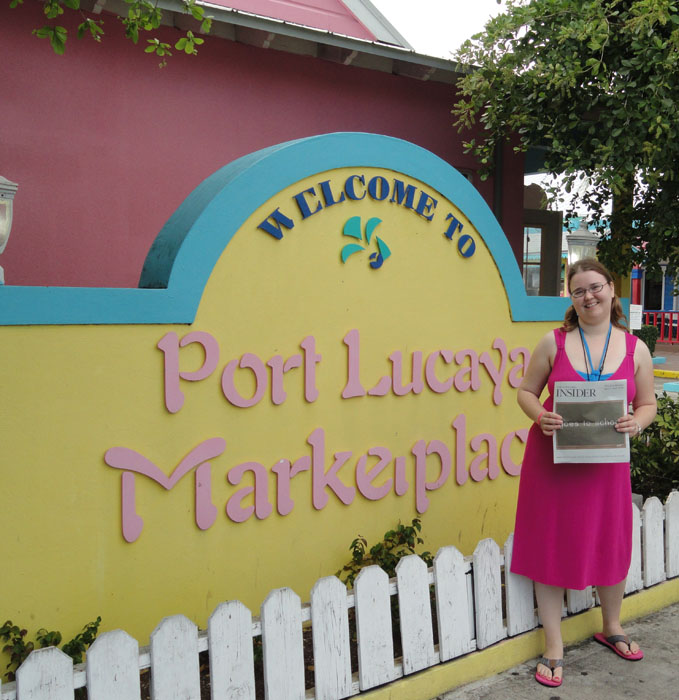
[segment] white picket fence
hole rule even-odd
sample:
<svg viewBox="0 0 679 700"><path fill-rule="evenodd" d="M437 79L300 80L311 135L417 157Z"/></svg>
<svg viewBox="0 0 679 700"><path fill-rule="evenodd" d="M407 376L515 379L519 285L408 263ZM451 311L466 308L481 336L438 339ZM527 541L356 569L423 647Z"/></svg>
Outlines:
<svg viewBox="0 0 679 700"><path fill-rule="evenodd" d="M137 641L120 629L102 634L90 648L85 663L74 667L70 658L55 647L34 651L18 670L16 682L0 687L1 700L73 700L74 688L87 687L89 700L140 700L140 670L151 668L151 700L200 700L199 652L209 652L212 700L256 700L253 637L262 636L264 696L267 700L339 700L457 657L535 628L538 624L531 581L509 573L513 539L511 534L502 550L491 538L481 541L470 558L450 546L438 550L432 570L415 554L400 560L395 580L374 565L361 571L351 592L335 577L321 578L312 589L310 604L303 604L289 587L272 591L263 603L259 620L239 601L222 602L211 615L206 633L181 614L163 619L151 635L149 646L140 649ZM664 506L657 498L648 498L641 511L634 506L634 547L626 595L679 575L679 493L673 492ZM597 604L591 588L581 591L567 591L564 615L575 614ZM311 623L315 688L305 689L303 631ZM398 595L402 656L395 660L390 598ZM354 607L358 669L351 673L349 609ZM433 587L439 641L435 644L431 597Z"/></svg>

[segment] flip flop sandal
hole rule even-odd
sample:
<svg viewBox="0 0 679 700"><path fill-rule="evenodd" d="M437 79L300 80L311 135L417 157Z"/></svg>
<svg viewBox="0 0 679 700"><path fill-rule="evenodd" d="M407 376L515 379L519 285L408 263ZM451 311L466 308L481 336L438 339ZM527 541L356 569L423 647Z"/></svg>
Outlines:
<svg viewBox="0 0 679 700"><path fill-rule="evenodd" d="M640 649L636 652L631 652L631 645L629 637L625 635L614 635L606 638L601 632L594 635L595 641L609 648L622 658L629 661L637 661L643 659L644 655L643 651ZM625 654L624 652L617 648L616 643L620 642L622 642L626 644L630 650L630 654Z"/></svg>
<svg viewBox="0 0 679 700"><path fill-rule="evenodd" d="M536 681L544 686L553 687L559 687L563 681L563 677L559 678L547 678L538 674L537 670L536 668L535 679ZM563 659L549 659L545 657L541 657L537 663L549 667L553 674L556 669L563 666Z"/></svg>

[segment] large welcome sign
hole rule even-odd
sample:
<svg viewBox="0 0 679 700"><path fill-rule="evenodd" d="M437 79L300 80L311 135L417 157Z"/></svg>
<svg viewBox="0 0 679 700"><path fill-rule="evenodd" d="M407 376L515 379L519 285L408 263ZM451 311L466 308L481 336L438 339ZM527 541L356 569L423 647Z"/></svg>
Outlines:
<svg viewBox="0 0 679 700"><path fill-rule="evenodd" d="M139 290L0 288L4 466L2 496L6 570L21 573L3 579L4 612L18 622L73 631L100 614L106 627L123 627L143 640L162 616L181 611L203 626L218 601L237 598L256 609L271 588L288 585L306 599L316 578L334 573L348 559L350 542L360 533L372 541L397 523L420 515L429 549L452 543L468 553L483 536L503 540L513 526L516 486L528 427L514 397L535 342L564 313L563 299L527 299L508 242L476 190L445 162L414 145L372 134L334 134L281 145L246 157L212 175L183 203L157 238L147 258Z"/></svg>

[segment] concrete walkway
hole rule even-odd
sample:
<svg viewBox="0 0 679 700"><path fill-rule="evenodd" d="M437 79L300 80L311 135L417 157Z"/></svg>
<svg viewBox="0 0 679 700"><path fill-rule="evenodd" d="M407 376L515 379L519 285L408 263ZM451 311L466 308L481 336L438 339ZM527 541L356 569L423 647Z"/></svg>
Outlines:
<svg viewBox="0 0 679 700"><path fill-rule="evenodd" d="M539 685L534 679L535 661L517 666L503 673L457 688L431 700L484 700L489 699L516 700L610 700L624 698L663 700L675 700L679 695L677 672L679 657L679 602L642 619L626 623L625 631L641 645L646 657L638 662L625 661L603 646L591 640L566 649L564 664L564 681L560 688L549 688Z"/></svg>
<svg viewBox="0 0 679 700"><path fill-rule="evenodd" d="M673 373L679 373L679 344L666 344L657 343L655 348L654 357L665 357L665 363L653 365L655 370L666 371ZM656 394L661 394L663 390L663 385L666 383L679 381L679 379L672 377L668 377L656 376L654 380ZM677 392L667 392L671 395L676 398Z"/></svg>

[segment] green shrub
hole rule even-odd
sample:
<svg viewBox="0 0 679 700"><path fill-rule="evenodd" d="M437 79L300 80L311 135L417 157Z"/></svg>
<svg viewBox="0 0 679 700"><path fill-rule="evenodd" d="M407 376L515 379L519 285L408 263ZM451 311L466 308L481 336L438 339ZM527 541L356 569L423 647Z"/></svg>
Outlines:
<svg viewBox="0 0 679 700"><path fill-rule="evenodd" d="M654 353L657 339L659 336L659 331L657 327L652 325L643 325L641 329L634 330L633 334L641 339L648 347L652 356Z"/></svg>
<svg viewBox="0 0 679 700"><path fill-rule="evenodd" d="M368 550L367 540L359 534L349 547L352 553L352 559L341 569L335 573L348 587L353 587L355 579L361 569L370 565L379 565L392 579L396 574L395 570L399 560L405 556L412 554L418 554L424 560L428 567L433 565L433 556L427 551L418 553L415 548L417 544L423 544L423 539L418 535L421 531L421 520L415 517L410 525L406 526L399 522L397 528L386 532L382 541L375 544Z"/></svg>
<svg viewBox="0 0 679 700"><path fill-rule="evenodd" d="M653 423L638 437L631 440L631 475L633 492L642 494L645 498L656 496L664 501L672 489L679 489L679 400L675 400L665 392L658 399L658 413Z"/></svg>

